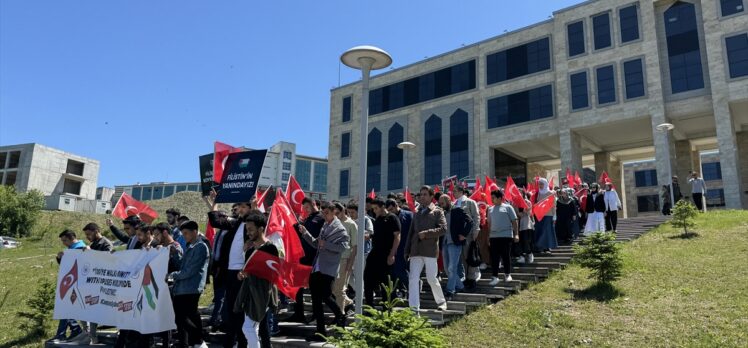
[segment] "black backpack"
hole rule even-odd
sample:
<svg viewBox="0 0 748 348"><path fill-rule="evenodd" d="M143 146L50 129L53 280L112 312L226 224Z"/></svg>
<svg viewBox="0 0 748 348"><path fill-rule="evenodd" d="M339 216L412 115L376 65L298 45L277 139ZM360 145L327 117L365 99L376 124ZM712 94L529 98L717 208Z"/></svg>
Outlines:
<svg viewBox="0 0 748 348"><path fill-rule="evenodd" d="M476 242L472 240L469 246L466 258L466 262L468 266L473 267L478 267L480 266L482 262L479 250Z"/></svg>

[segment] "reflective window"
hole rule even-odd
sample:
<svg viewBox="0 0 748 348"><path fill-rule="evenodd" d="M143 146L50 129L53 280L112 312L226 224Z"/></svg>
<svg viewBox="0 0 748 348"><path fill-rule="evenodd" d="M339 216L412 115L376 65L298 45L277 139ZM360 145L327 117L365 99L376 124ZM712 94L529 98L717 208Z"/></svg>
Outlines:
<svg viewBox="0 0 748 348"><path fill-rule="evenodd" d="M283 182L287 182L289 180L290 176L290 174L288 173L282 173L282 180Z"/></svg>
<svg viewBox="0 0 748 348"><path fill-rule="evenodd" d="M199 191L199 185L188 185L187 190L190 191L195 192Z"/></svg>
<svg viewBox="0 0 748 348"><path fill-rule="evenodd" d="M731 78L735 78L744 76L748 76L748 34L742 34L726 38L726 52L728 60L729 72Z"/></svg>
<svg viewBox="0 0 748 348"><path fill-rule="evenodd" d="M346 158L350 156L351 135L350 131L341 135L341 158Z"/></svg>
<svg viewBox="0 0 748 348"><path fill-rule="evenodd" d="M476 87L476 60L469 61L389 85L371 90L369 96L369 114L372 115L423 102L472 89Z"/></svg>
<svg viewBox="0 0 748 348"><path fill-rule="evenodd" d="M659 211L659 195L645 195L643 196L637 196L637 208L638 212L655 212Z"/></svg>
<svg viewBox="0 0 748 348"><path fill-rule="evenodd" d="M580 72L570 75L571 103L571 109L574 110L586 108L589 106L589 95L588 90L587 71Z"/></svg>
<svg viewBox="0 0 748 348"><path fill-rule="evenodd" d="M344 98L343 97L342 106L342 122L347 122L351 120L351 97L349 96Z"/></svg>
<svg viewBox="0 0 748 348"><path fill-rule="evenodd" d="M593 27L594 47L596 50L612 46L611 45L610 22L610 16L607 12L596 16L592 18Z"/></svg>
<svg viewBox="0 0 748 348"><path fill-rule="evenodd" d="M20 161L20 159L21 151L11 151L10 153L9 151L9 156L7 168L9 169L18 168Z"/></svg>
<svg viewBox="0 0 748 348"><path fill-rule="evenodd" d="M368 139L367 166L366 182L367 184L366 188L367 192L373 188L376 192L381 191L381 161L382 133L376 127L369 132Z"/></svg>
<svg viewBox="0 0 748 348"><path fill-rule="evenodd" d="M294 174L296 179L304 191L310 191L311 187L311 173L312 165L311 161L307 160L297 159L296 163L295 174Z"/></svg>
<svg viewBox="0 0 748 348"><path fill-rule="evenodd" d="M635 172L635 181L636 187L649 187L658 185L657 178L657 174L655 168L650 170L641 170Z"/></svg>
<svg viewBox="0 0 748 348"><path fill-rule="evenodd" d="M598 105L614 102L616 101L615 76L614 66L610 65L610 66L601 67L596 69L597 93L597 101Z"/></svg>
<svg viewBox="0 0 748 348"><path fill-rule="evenodd" d="M134 199L138 200L142 200L141 189L140 187L134 187L133 186L131 195Z"/></svg>
<svg viewBox="0 0 748 348"><path fill-rule="evenodd" d="M626 99L630 99L640 97L645 95L645 86L642 61L641 59L636 59L629 61L623 63L624 74L625 90Z"/></svg>
<svg viewBox="0 0 748 348"><path fill-rule="evenodd" d="M187 186L185 185L177 185L176 188L176 192L180 192L185 191L187 190Z"/></svg>
<svg viewBox="0 0 748 348"><path fill-rule="evenodd" d="M313 192L327 192L327 163L319 162L314 162L314 175Z"/></svg>
<svg viewBox="0 0 748 348"><path fill-rule="evenodd" d="M153 192L152 199L154 199L154 200L163 198L163 187L158 186L153 188Z"/></svg>
<svg viewBox="0 0 748 348"><path fill-rule="evenodd" d="M720 162L712 162L708 163L702 163L702 176L705 181L720 180L722 179L721 166Z"/></svg>
<svg viewBox="0 0 748 348"><path fill-rule="evenodd" d="M390 129L388 133L388 169L387 190L394 190L403 188L403 174L404 155L403 151L397 147L399 143L404 142L404 129L399 123L395 123Z"/></svg>
<svg viewBox="0 0 748 348"><path fill-rule="evenodd" d="M292 158L292 152L288 151L284 151L283 154L283 158L286 159L291 160Z"/></svg>
<svg viewBox="0 0 748 348"><path fill-rule="evenodd" d="M289 162L283 162L282 169L282 170L289 171L291 170L291 163Z"/></svg>
<svg viewBox="0 0 748 348"><path fill-rule="evenodd" d="M721 189L707 189L706 196L705 198L707 207L721 207L725 206L724 189L720 188Z"/></svg>
<svg viewBox="0 0 748 348"><path fill-rule="evenodd" d="M7 156L9 154L6 152L0 152L0 169L1 169L5 168Z"/></svg>
<svg viewBox="0 0 748 348"><path fill-rule="evenodd" d="M491 84L504 81L542 71L550 69L550 42L549 38L544 38L526 44L491 54L486 56L487 84Z"/></svg>
<svg viewBox="0 0 748 348"><path fill-rule="evenodd" d="M640 38L638 19L638 9L636 4L623 8L619 9L619 18L621 42L624 43L636 40Z"/></svg>
<svg viewBox="0 0 748 348"><path fill-rule="evenodd" d="M342 170L340 171L339 182L339 196L344 197L348 196L349 194L349 171L347 168L346 170Z"/></svg>
<svg viewBox="0 0 748 348"><path fill-rule="evenodd" d="M584 53L586 49L585 44L584 24L583 20L578 22L572 23L567 26L568 53L569 57L572 57Z"/></svg>
<svg viewBox="0 0 748 348"><path fill-rule="evenodd" d="M469 175L469 134L468 113L461 109L457 109L450 118L450 175L455 175L459 178L463 178Z"/></svg>
<svg viewBox="0 0 748 348"><path fill-rule="evenodd" d="M678 1L665 11L664 16L666 37L667 41L670 76L672 92L674 94L704 88L704 83L695 9L694 4Z"/></svg>
<svg viewBox="0 0 748 348"><path fill-rule="evenodd" d="M152 198L152 194L153 188L148 186L147 187L143 187L142 190L141 200L151 200Z"/></svg>
<svg viewBox="0 0 748 348"><path fill-rule="evenodd" d="M442 176L442 129L441 118L433 114L426 122L424 128L425 132L424 137L425 142L424 145L424 174L425 172L424 184L436 184L441 182Z"/></svg>
<svg viewBox="0 0 748 348"><path fill-rule="evenodd" d="M720 5L722 16L728 16L736 13L743 12L744 10L743 0L720 0Z"/></svg>
<svg viewBox="0 0 748 348"><path fill-rule="evenodd" d="M487 100L487 110L488 128L496 128L524 122L546 118L553 116L553 98L551 85L544 86Z"/></svg>
<svg viewBox="0 0 748 348"><path fill-rule="evenodd" d="M174 194L175 187L171 185L169 186L165 186L164 188L163 197L165 198L170 196Z"/></svg>

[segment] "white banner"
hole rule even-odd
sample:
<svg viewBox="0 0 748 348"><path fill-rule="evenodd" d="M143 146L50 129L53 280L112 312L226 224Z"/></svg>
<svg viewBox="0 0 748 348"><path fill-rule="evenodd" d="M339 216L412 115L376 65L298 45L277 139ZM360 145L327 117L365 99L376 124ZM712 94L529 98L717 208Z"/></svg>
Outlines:
<svg viewBox="0 0 748 348"><path fill-rule="evenodd" d="M154 333L175 329L174 312L169 290L166 283L168 260L168 248L159 249L118 251L113 253L88 250L65 250L59 269L53 319L76 319L147 333Z"/></svg>

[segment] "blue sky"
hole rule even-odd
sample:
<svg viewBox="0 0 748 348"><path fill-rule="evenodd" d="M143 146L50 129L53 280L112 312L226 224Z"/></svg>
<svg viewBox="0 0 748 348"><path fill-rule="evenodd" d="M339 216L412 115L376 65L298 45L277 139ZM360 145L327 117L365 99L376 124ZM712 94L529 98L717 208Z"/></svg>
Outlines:
<svg viewBox="0 0 748 348"><path fill-rule="evenodd" d="M374 44L390 52L395 68L546 19L555 11L578 2L569 0L479 1L109 1L91 0L67 1L0 0L0 145L37 142L101 161L99 186L165 181L199 181L198 156L212 151L213 140L256 148L265 148L281 140L295 142L299 153L322 157L327 156L330 88L357 80L361 73L339 65L339 55L351 46Z"/></svg>

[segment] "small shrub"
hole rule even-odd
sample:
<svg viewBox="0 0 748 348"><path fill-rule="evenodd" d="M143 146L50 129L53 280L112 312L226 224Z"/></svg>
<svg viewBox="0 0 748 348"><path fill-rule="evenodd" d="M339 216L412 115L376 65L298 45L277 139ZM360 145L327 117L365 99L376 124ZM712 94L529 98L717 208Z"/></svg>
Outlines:
<svg viewBox="0 0 748 348"><path fill-rule="evenodd" d="M575 259L581 266L591 270L590 278L596 279L600 283L609 283L619 278L622 273L622 262L620 254L620 246L615 241L615 235L611 233L598 232L582 240L579 244L574 247L576 254Z"/></svg>
<svg viewBox="0 0 748 348"><path fill-rule="evenodd" d="M6 235L16 237L24 237L30 235L33 227L39 215L40 210L44 207L44 196L40 191L33 190L23 193L18 193L13 186L0 185L0 217L0 235Z"/></svg>
<svg viewBox="0 0 748 348"><path fill-rule="evenodd" d="M689 235L688 228L695 226L694 218L698 215L698 211L694 205L688 201L684 200L678 201L673 210L672 217L670 223L674 228L683 228L683 237L688 237Z"/></svg>
<svg viewBox="0 0 748 348"><path fill-rule="evenodd" d="M42 337L46 335L46 325L51 318L54 309L55 297L55 284L49 280L45 279L39 283L36 290L32 296L25 301L29 310L17 312L19 317L26 320L21 324L20 328L30 336Z"/></svg>
<svg viewBox="0 0 748 348"><path fill-rule="evenodd" d="M350 329L336 328L339 337L327 336L327 342L341 348L366 347L405 348L436 347L445 347L445 342L441 332L431 326L427 319L417 316L412 310L404 309L394 310L394 308L403 304L403 300L392 296L395 285L390 279L388 284L383 286L386 298L383 302L383 310L377 310L369 306L365 306L366 315L357 315L358 322L352 324Z"/></svg>

